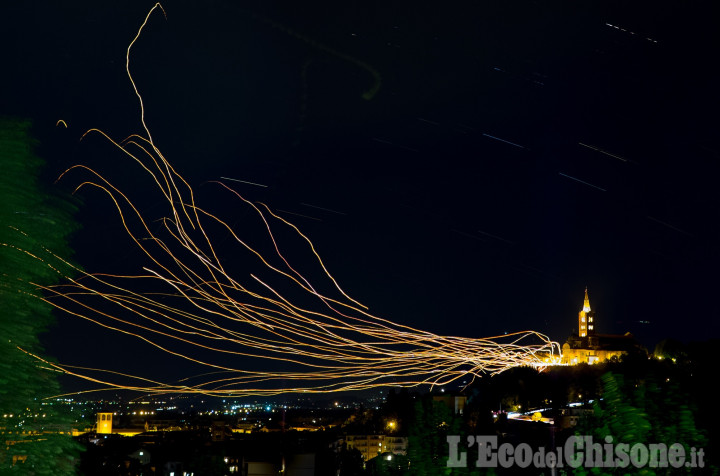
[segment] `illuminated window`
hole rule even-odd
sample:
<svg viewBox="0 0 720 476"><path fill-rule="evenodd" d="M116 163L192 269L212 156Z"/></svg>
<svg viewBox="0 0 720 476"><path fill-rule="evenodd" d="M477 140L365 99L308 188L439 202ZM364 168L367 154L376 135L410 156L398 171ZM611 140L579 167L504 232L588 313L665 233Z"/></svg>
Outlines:
<svg viewBox="0 0 720 476"><path fill-rule="evenodd" d="M589 326L588 327L589 330L593 330L593 326L591 325Z"/></svg>
<svg viewBox="0 0 720 476"><path fill-rule="evenodd" d="M581 322L585 322L585 317L582 317L581 320Z"/></svg>

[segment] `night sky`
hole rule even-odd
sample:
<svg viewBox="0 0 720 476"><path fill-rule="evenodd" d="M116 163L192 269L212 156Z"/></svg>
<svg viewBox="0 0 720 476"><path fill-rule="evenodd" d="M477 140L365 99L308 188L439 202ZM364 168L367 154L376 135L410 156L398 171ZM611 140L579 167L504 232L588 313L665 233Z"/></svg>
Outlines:
<svg viewBox="0 0 720 476"><path fill-rule="evenodd" d="M627 1L562 2L558 1L330 1L296 2L208 0L163 2L168 18L154 14L132 53L131 70L146 103L146 120L158 147L194 188L204 208L233 218L242 231L244 213L210 182L224 176L265 186L228 182L248 199L261 201L302 228L345 290L383 318L440 334L483 337L532 328L562 343L576 326L586 285L600 333L633 333L648 349L667 336L687 341L718 337L717 270L720 259L718 76L716 62L720 40L711 2ZM0 25L4 55L0 83L0 113L32 118L40 145L37 152L49 163L44 178L48 185L72 190L79 177L51 183L67 167L81 162L99 169L134 193L151 218L162 211L133 166L97 137L80 142L82 133L94 126L119 139L141 130L139 106L124 70L126 49L153 2L34 2L3 2ZM57 326L44 338L49 353L60 361L183 375L183 365L148 356L140 343L59 313ZM82 190L75 258L88 272L129 271L144 264L122 232L108 200L96 191ZM70 128L54 127L63 118Z"/></svg>

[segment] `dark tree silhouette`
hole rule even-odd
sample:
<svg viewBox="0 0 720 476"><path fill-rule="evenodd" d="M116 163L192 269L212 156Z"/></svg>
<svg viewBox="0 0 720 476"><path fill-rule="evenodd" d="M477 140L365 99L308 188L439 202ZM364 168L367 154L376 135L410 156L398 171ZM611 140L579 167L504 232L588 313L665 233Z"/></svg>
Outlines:
<svg viewBox="0 0 720 476"><path fill-rule="evenodd" d="M53 284L61 278L61 274L70 272L69 267L53 255L67 257L72 254L66 239L78 227L72 218L75 208L71 201L44 191L37 178L43 162L33 151L37 143L30 134L30 121L0 118L0 238L0 331L0 413L3 443L0 449L0 473L13 470L23 474L73 475L81 446L72 439L69 433L75 423L74 418L62 407L42 399L60 393L56 372L49 370L28 353L43 354L38 336L53 322L50 305L40 299L40 286Z"/></svg>

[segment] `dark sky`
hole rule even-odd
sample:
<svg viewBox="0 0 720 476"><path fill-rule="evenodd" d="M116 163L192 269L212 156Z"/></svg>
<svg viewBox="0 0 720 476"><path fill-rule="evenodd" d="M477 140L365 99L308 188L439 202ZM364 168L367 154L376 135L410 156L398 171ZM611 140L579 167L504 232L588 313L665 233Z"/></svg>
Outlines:
<svg viewBox="0 0 720 476"><path fill-rule="evenodd" d="M574 328L586 285L601 333L633 332L651 350L660 339L702 340L718 336L717 268L720 263L718 97L716 59L720 33L713 21L713 2L625 1L509 1L243 2L215 0L206 2L170 1L164 4L168 19L154 14L135 48L130 67L146 102L146 119L158 147L195 189L207 209L231 216L240 205L219 194L208 181L226 177L263 184L265 188L232 183L248 199L263 201L306 231L343 288L381 317L441 334L480 337L533 328L562 343ZM89 163L131 189L152 218L157 202L136 178L139 172L97 138L78 142L85 129L96 127L119 139L141 130L138 104L125 74L125 50L153 2L34 2L5 2L0 9L0 32L4 51L0 112L33 118L50 178L74 163ZM95 191L80 192L82 230L75 238L76 258L89 272L112 272L142 265L120 231L109 202ZM120 348L129 368L147 365L141 344L119 336L100 344L104 330L59 314L58 325L46 338L48 350L64 362L114 361ZM372 70L380 75L379 89L370 100L363 97L377 82ZM153 371L175 374L158 361ZM78 178L60 182L59 187L75 187ZM68 130L54 127L59 118L68 122Z"/></svg>

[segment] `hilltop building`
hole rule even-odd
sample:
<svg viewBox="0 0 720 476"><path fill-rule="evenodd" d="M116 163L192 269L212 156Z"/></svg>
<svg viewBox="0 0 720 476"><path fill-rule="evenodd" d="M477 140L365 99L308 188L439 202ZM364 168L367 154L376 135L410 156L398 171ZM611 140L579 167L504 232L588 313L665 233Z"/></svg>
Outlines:
<svg viewBox="0 0 720 476"><path fill-rule="evenodd" d="M603 334L597 333L595 312L591 309L587 288L586 287L583 306L578 315L578 332L571 334L562 348L562 363L572 365L583 363L592 364L604 361L614 357L618 358L625 354L635 352L646 352L637 342L632 334L628 332L624 334Z"/></svg>

